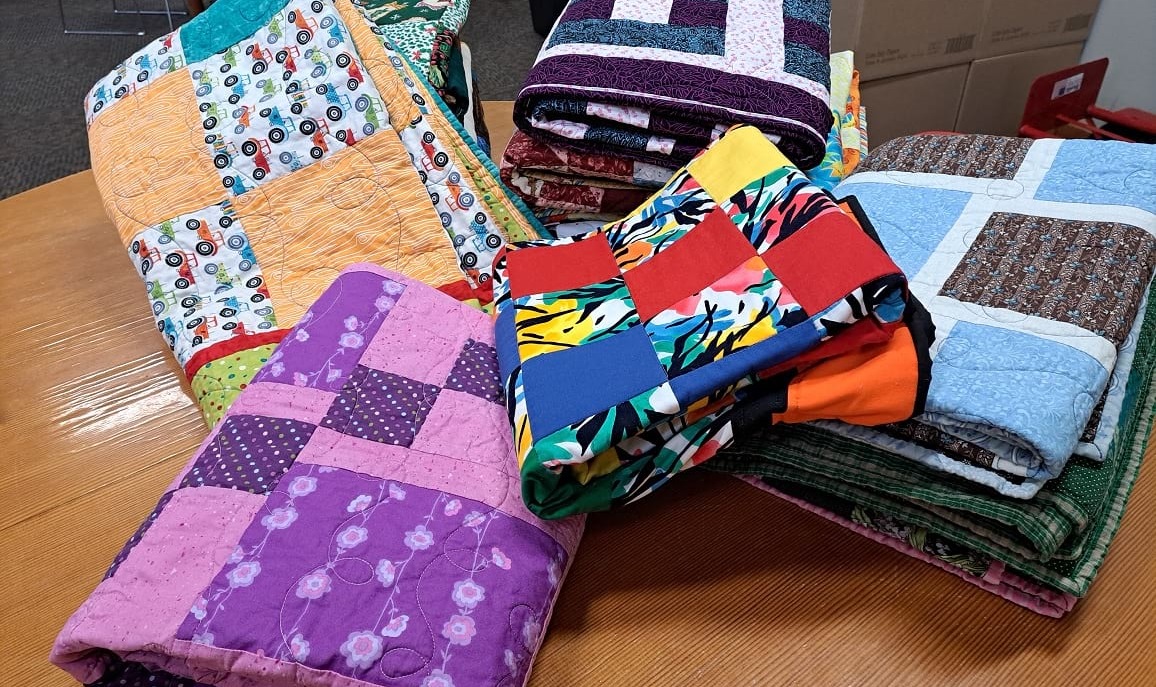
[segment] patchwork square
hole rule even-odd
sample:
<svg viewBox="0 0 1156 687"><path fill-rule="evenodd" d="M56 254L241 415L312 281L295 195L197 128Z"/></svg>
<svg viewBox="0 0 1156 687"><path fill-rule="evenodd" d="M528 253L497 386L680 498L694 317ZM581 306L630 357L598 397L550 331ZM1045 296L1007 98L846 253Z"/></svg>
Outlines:
<svg viewBox="0 0 1156 687"><path fill-rule="evenodd" d="M1135 313L1151 279L1156 250L1156 239L1142 228L1114 222L1093 222L1050 218L1010 213L993 213L941 289L940 295L986 307L1002 308L1037 317L1074 324L1107 339L1119 347L1132 327Z"/></svg>
<svg viewBox="0 0 1156 687"><path fill-rule="evenodd" d="M901 170L905 172L941 174L987 179L1011 180L1015 177L1032 144L1032 139L977 135L924 135L904 137L888 142L876 149L861 163L860 171L884 171Z"/></svg>
<svg viewBox="0 0 1156 687"><path fill-rule="evenodd" d="M464 392L491 402L500 403L504 398L503 392L498 375L497 353L493 346L471 339L466 342L443 388Z"/></svg>
<svg viewBox="0 0 1156 687"><path fill-rule="evenodd" d="M238 414L226 417L220 425L214 438L192 464L180 483L180 487L198 487L209 486L242 490L257 494L269 493L276 485L278 480L293 463L312 435L316 426L295 420L257 415Z"/></svg>
<svg viewBox="0 0 1156 687"><path fill-rule="evenodd" d="M511 287L510 293L513 298L534 294L578 288L619 276L619 269L606 237L600 233L587 237L558 243L539 249L533 246L506 254L507 268L523 275L519 282Z"/></svg>
<svg viewBox="0 0 1156 687"><path fill-rule="evenodd" d="M411 445L437 399L439 387L410 379L399 375L362 366L358 366L351 375L320 425L349 435L377 442L407 447Z"/></svg>
<svg viewBox="0 0 1156 687"><path fill-rule="evenodd" d="M405 286L398 282L369 272L356 272L345 276L343 286L376 296L354 301L340 299L340 290L327 290L294 329L293 335L283 341L266 365L254 376L254 382L276 382L334 392L341 390L349 379L370 342L405 290Z"/></svg>
<svg viewBox="0 0 1156 687"><path fill-rule="evenodd" d="M758 257L754 256L703 290L686 298L647 321L645 328L668 375L672 378L717 360L730 353L770 338L780 330L806 321L807 315L786 288Z"/></svg>
<svg viewBox="0 0 1156 687"><path fill-rule="evenodd" d="M603 282L569 290L521 297L514 302L514 322L518 352L523 362L543 354L564 350L592 342L604 340L641 324L640 316L625 279L620 276Z"/></svg>
<svg viewBox="0 0 1156 687"><path fill-rule="evenodd" d="M643 392L663 384L666 378L649 339L642 327L633 327L611 337L523 361L523 385L527 389L526 400L534 435L544 437L559 429L605 409L626 401Z"/></svg>
<svg viewBox="0 0 1156 687"><path fill-rule="evenodd" d="M755 249L738 231L722 209L716 207L691 230L649 261L623 272L641 319L648 321L664 310L708 286L756 256Z"/></svg>
<svg viewBox="0 0 1156 687"><path fill-rule="evenodd" d="M538 642L545 619L539 610L559 583L561 547L541 529L481 502L445 492L339 468L304 464L294 466L241 535L227 561L193 600L174 636L199 645L244 652L303 669L377 685L417 685L423 673L425 683L471 685L493 684L495 676L525 675L528 653Z"/></svg>
<svg viewBox="0 0 1156 687"><path fill-rule="evenodd" d="M381 98L367 72L336 9L329 3L295 0L273 15L265 26L248 39L189 66L205 136L223 186L235 194L242 194L265 180L293 172L389 125L382 116Z"/></svg>

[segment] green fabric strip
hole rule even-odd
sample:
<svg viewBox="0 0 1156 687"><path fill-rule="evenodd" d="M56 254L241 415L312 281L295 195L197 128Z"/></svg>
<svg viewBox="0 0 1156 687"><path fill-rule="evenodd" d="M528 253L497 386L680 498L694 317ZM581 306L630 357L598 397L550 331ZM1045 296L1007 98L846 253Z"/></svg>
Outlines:
<svg viewBox="0 0 1156 687"><path fill-rule="evenodd" d="M1156 356L1156 301L1150 297L1125 397L1123 418L1104 463L1074 457L1059 477L1047 484L1036 499L1026 502L1001 496L972 483L929 469L899 456L812 427L800 426L771 428L715 456L707 468L761 476L809 486L924 528L959 544L1001 560L1018 573L1053 588L1078 595L1085 594L1118 527L1141 461L1152 424L1153 399L1150 393Z"/></svg>
<svg viewBox="0 0 1156 687"><path fill-rule="evenodd" d="M288 0L217 0L207 9L182 26L179 30L186 63L191 63L205 59L246 39L265 26L274 15L288 4Z"/></svg>

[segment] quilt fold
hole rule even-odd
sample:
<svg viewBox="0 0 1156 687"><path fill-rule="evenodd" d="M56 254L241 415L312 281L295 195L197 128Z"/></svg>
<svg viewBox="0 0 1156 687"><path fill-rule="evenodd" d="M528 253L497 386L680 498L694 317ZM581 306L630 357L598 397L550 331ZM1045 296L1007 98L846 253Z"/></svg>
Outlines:
<svg viewBox="0 0 1156 687"><path fill-rule="evenodd" d="M105 578L63 629L52 651L52 660L84 683L248 686L524 685L560 586L581 536L582 518L545 523L530 514L519 499L517 466L502 400L490 317L414 280L369 264L346 269L283 340L112 563Z"/></svg>
<svg viewBox="0 0 1156 687"><path fill-rule="evenodd" d="M1047 481L1059 476L1072 455L1103 457L1114 423L1112 410L1119 409L1141 312L1156 264L1156 186L1138 182L1156 170L1156 146L1100 141L1038 140L956 135L908 137L891 141L873 152L835 193L854 195L874 220L881 239L910 280L912 292L929 308L939 333L926 412L911 422L873 429L832 424L829 429L1020 499L1033 498Z"/></svg>
<svg viewBox="0 0 1156 687"><path fill-rule="evenodd" d="M360 260L375 261L480 307L491 302L490 265L505 239L537 238L540 225L498 179L498 170L449 112L432 87L355 4L347 0L220 0L177 30L145 46L93 87L85 101L94 176L106 209L140 275L156 327L182 367L209 425L217 421L285 334L344 266Z"/></svg>
<svg viewBox="0 0 1156 687"><path fill-rule="evenodd" d="M515 104L515 125L545 141L587 151L603 150L674 168L688 161L733 124L750 124L768 133L791 162L806 169L822 161L827 135L831 128L829 46L830 3L769 0L680 0L670 4L637 2L632 0L571 0L547 38Z"/></svg>
<svg viewBox="0 0 1156 687"><path fill-rule="evenodd" d="M900 271L864 225L816 188L753 126L735 128L681 171L646 204L624 219L590 233L565 239L511 244L499 256L495 273L499 361L521 467L524 501L543 518L603 509L635 500L654 490L680 470L704 460L731 441L737 427L790 410L792 374L800 365L890 341L905 324L907 289ZM913 336L908 336L907 354L899 364L909 394L884 416L908 418L914 411L921 379Z"/></svg>

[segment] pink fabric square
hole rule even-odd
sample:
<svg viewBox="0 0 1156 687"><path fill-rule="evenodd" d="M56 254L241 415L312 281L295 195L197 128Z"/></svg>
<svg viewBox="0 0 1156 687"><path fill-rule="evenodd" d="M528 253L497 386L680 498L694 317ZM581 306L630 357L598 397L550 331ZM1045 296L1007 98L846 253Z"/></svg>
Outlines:
<svg viewBox="0 0 1156 687"><path fill-rule="evenodd" d="M440 387L445 381L471 329L467 316L488 323L488 318L478 310L468 314L460 303L443 298L435 298L429 289L407 289L391 312L389 326L382 329L368 346L360 361L361 365L396 374Z"/></svg>
<svg viewBox="0 0 1156 687"><path fill-rule="evenodd" d="M80 682L90 682L99 677L100 659L82 656L93 646L103 646L120 653L138 651L170 641L198 595L230 557L243 532L265 502L265 497L240 490L201 487L178 490L113 576L103 581L63 629L52 650L51 660L67 670Z"/></svg>

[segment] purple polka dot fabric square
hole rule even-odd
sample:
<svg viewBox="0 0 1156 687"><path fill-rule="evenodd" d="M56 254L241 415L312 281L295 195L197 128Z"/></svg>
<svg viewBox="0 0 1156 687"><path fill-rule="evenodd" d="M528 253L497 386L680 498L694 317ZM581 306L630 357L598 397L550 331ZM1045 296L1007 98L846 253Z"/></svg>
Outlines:
<svg viewBox="0 0 1156 687"><path fill-rule="evenodd" d="M494 347L470 338L465 344L445 384L445 388L464 392L491 402L503 403L504 395L498 373L497 354Z"/></svg>
<svg viewBox="0 0 1156 687"><path fill-rule="evenodd" d="M358 366L334 401L322 422L322 426L353 436L382 443L410 447L437 400L439 387L380 370Z"/></svg>
<svg viewBox="0 0 1156 687"><path fill-rule="evenodd" d="M268 494L311 438L315 425L291 419L267 417L259 415L230 415L223 420L216 437L197 458L182 481L180 487L212 486L244 490L257 494Z"/></svg>

